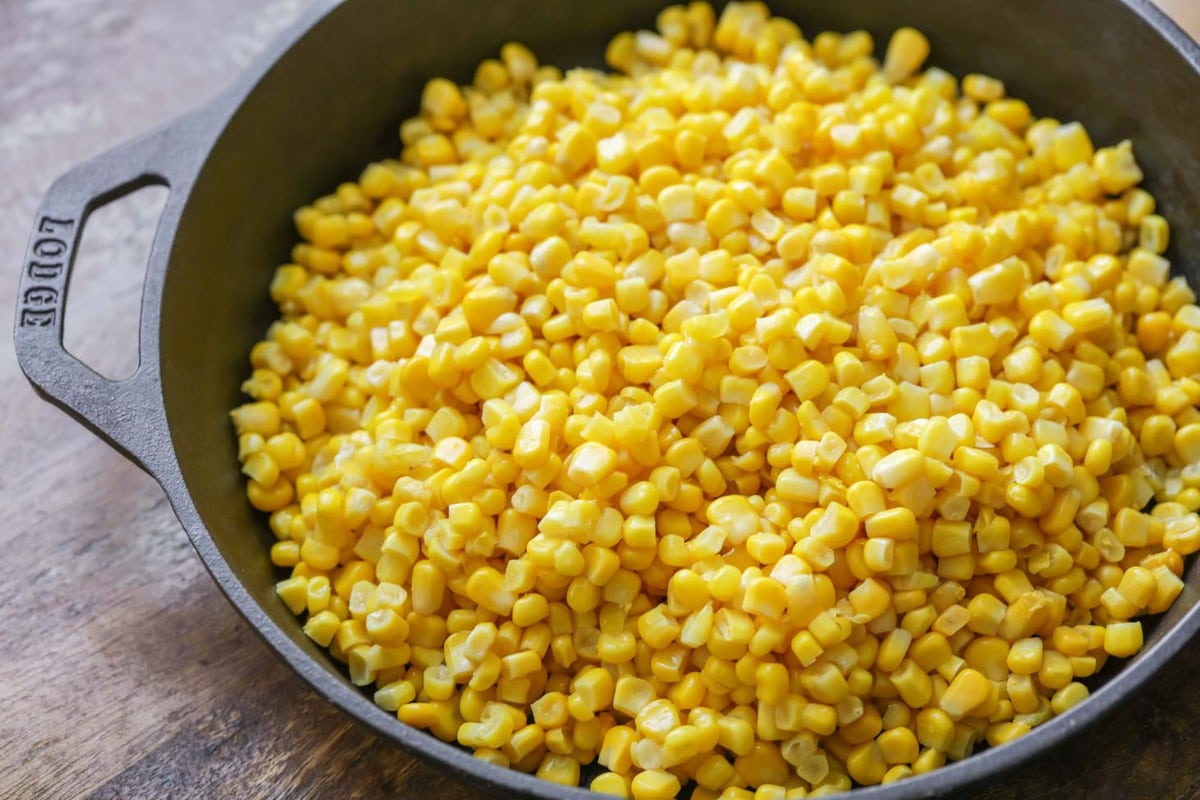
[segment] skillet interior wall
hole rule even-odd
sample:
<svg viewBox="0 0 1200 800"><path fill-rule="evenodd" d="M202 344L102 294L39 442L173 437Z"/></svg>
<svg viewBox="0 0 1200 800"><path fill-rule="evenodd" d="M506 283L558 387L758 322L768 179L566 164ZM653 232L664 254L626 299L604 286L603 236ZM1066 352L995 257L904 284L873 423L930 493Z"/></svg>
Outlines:
<svg viewBox="0 0 1200 800"><path fill-rule="evenodd" d="M618 31L651 26L662 3L634 0L582 3L571 0L437 1L347 0L295 44L261 79L219 137L194 186L175 239L162 297L161 362L165 409L185 483L213 541L258 602L283 630L333 671L337 667L308 640L272 590L277 576L265 553L271 532L245 499L228 411L242 400L238 387L248 373L247 354L277 313L266 292L275 266L285 260L295 239L291 210L355 177L370 160L399 153L398 123L415 112L423 81L436 75L467 83L477 63L511 39L528 43L540 60L562 66L600 66L604 43ZM1130 137L1161 210L1173 224L1170 258L1195 281L1200 229L1186 223L1200 217L1200 107L1183 99L1200 96L1200 79L1177 53L1159 43L1152 28L1118 0L864 0L823 4L804 1L770 3L773 12L796 20L809 37L822 30L869 29L881 51L894 28L910 24L929 35L933 48L930 62L960 75L977 70L1003 79L1011 95L1028 100L1036 115L1083 120L1099 145ZM1200 574L1193 564L1189 588L1149 639L1151 643L1196 603Z"/></svg>

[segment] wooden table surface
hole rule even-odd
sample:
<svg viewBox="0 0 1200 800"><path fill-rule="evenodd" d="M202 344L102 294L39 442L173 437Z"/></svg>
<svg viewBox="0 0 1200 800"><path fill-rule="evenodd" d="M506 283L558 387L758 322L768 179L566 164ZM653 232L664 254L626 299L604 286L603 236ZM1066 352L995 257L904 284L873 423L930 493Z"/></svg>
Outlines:
<svg viewBox="0 0 1200 800"><path fill-rule="evenodd" d="M15 364L8 322L0 324L0 546L0 798L73 798L439 797L478 800L485 796L356 726L323 701L275 658L227 603L202 567L154 481L31 392ZM205 0L0 0L0 251L7 266L0 278L0 317L14 306L17 267L41 192L67 167L171 118L211 97L302 9L305 0ZM1145 691L1102 725L977 798L1200 798L1200 747L1192 739L1200 698L1191 681L1200 670L1200 642L1194 643ZM67 345L106 374L127 374L136 362L134 339L144 251L161 197L148 192L100 211L89 224L70 305ZM1200 0L1160 0L1192 34L1200 35Z"/></svg>

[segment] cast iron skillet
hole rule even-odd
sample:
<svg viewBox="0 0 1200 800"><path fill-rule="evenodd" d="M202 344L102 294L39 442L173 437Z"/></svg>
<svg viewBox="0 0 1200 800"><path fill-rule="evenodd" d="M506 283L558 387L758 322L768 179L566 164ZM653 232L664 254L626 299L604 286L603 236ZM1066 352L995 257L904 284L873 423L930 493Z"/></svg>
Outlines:
<svg viewBox="0 0 1200 800"><path fill-rule="evenodd" d="M567 789L475 760L466 752L403 724L348 682L339 666L309 640L272 589L278 577L266 554L272 535L244 498L227 411L238 403L249 350L275 315L266 290L275 265L286 259L293 240L290 210L355 176L370 159L398 152L397 124L415 111L422 81L437 74L468 82L475 64L509 40L523 41L549 64L599 66L603 43L620 30L650 26L664 1L634 0L579 3L572 0L438 0L350 0L337 6L326 0L310 11L211 104L73 169L53 184L40 208L21 275L14 335L19 363L36 390L147 471L160 483L198 553L228 598L274 650L328 700L375 732L494 791L549 799L597 797L583 789ZM1200 48L1146 0L776 0L773 11L798 21L805 31L868 29L880 44L900 25L916 25L933 41L932 62L957 74L978 71L998 76L1038 114L1082 120L1099 144L1131 138L1162 211L1173 224L1173 261L1196 287L1200 240L1200 105L1184 100L1200 97ZM67 353L62 346L63 310L74 254L89 212L150 183L170 188L149 261L141 311L139 368L123 382L105 379ZM1180 599L1149 632L1146 648L1125 667L1107 672L1091 699L1013 743L919 777L855 793L862 800L923 798L963 789L1020 764L1097 720L1147 679L1200 628L1200 567L1193 561Z"/></svg>

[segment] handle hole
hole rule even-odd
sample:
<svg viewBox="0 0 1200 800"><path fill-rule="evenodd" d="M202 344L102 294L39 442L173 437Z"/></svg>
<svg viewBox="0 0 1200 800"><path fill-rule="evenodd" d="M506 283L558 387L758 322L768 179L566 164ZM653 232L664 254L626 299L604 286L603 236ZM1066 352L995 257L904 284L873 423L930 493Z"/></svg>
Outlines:
<svg viewBox="0 0 1200 800"><path fill-rule="evenodd" d="M141 299L147 264L156 228L169 193L164 185L149 185L118 197L87 214L66 301L67 311L64 316L63 346L73 355L107 378L119 381L134 374L139 362L138 348Z"/></svg>

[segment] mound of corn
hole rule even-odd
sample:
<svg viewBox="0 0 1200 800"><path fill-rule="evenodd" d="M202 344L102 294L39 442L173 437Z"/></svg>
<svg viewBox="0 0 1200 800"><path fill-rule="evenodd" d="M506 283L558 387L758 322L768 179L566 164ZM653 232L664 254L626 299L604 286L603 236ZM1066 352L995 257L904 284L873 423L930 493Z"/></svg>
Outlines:
<svg viewBox="0 0 1200 800"><path fill-rule="evenodd" d="M615 73L547 68L517 43L481 64L470 87L435 78L425 87L419 116L402 125L403 152L295 214L302 242L270 286L283 315L251 353L250 402L233 412L250 502L271 514L274 564L291 569L278 594L381 706L486 760L574 786L588 764L593 790L647 800L674 797L690 781L696 798L779 800L898 780L1019 736L1087 697L1081 680L1143 646L1139 615L1164 611L1182 589L1183 557L1200 546L1200 308L1162 255L1169 236L1127 142L1096 150L1082 125L1036 118L994 78L921 69L930 46L915 30L897 30L879 64L869 34L803 36L757 3L731 4L717 21L706 3L663 10L656 32L621 33L606 51Z"/></svg>

